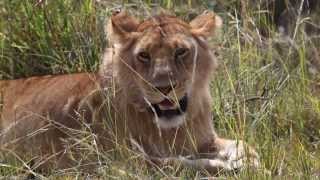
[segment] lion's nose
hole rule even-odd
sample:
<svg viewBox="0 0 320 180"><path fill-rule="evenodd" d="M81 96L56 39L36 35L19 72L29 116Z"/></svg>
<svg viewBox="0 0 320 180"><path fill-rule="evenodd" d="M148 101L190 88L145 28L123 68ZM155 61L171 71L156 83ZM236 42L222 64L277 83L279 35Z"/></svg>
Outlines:
<svg viewBox="0 0 320 180"><path fill-rule="evenodd" d="M170 86L160 87L156 87L156 89L165 95L169 94L175 87L175 85L168 85Z"/></svg>

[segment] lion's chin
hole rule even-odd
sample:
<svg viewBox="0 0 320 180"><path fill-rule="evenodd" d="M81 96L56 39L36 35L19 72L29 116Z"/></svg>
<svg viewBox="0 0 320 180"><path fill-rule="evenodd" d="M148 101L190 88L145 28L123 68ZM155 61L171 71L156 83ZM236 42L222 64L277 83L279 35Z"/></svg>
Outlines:
<svg viewBox="0 0 320 180"><path fill-rule="evenodd" d="M178 127L184 123L185 119L185 114L187 109L188 103L188 99L187 95L186 95L181 98L177 104L169 102L168 100L164 100L157 104L153 104L151 105L151 109L155 116L156 120L155 122L159 125L159 127L163 129L174 128Z"/></svg>

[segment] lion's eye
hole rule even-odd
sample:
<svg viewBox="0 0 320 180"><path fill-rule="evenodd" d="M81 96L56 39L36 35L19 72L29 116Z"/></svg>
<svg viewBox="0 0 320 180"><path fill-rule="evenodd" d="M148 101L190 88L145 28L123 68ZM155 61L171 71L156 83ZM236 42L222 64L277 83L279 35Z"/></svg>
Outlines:
<svg viewBox="0 0 320 180"><path fill-rule="evenodd" d="M176 48L175 54L175 58L185 57L183 56L187 55L188 51L188 49L186 48L178 48L177 50Z"/></svg>
<svg viewBox="0 0 320 180"><path fill-rule="evenodd" d="M144 63L148 63L149 62L151 58L149 54L149 53L142 51L143 52L139 52L137 56L138 60Z"/></svg>

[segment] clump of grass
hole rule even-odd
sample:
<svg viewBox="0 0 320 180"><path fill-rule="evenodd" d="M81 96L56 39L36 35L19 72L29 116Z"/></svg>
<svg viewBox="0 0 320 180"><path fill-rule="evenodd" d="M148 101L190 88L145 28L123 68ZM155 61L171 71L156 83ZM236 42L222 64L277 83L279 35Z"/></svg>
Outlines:
<svg viewBox="0 0 320 180"><path fill-rule="evenodd" d="M9 78L26 77L26 76L67 72L85 71L86 70L90 71L95 70L99 61L100 53L105 43L103 31L103 15L104 11L97 9L91 0L77 1L67 1L60 0L56 1L42 1L38 3L29 1L2 1L1 20L0 28L1 30L0 42L1 56L0 66L2 78Z"/></svg>
<svg viewBox="0 0 320 180"><path fill-rule="evenodd" d="M263 37L259 32L256 24L263 24L268 25L268 22L260 22L266 20L263 14L253 16L247 14L248 27L242 26L242 21L234 15L228 22L233 22L228 27L222 39L222 53L219 57L220 61L220 70L212 86L215 101L213 108L216 115L216 126L218 130L223 129L224 134L233 138L246 139L253 144L257 144L264 166L272 173L266 177L278 176L282 178L291 178L295 177L306 178L315 178L314 172L319 169L318 147L319 141L319 107L313 106L314 102L319 100L312 90L312 85L317 75L311 75L308 70L310 58L313 54L312 48L318 39L311 40L300 22L295 24L295 36L279 34L272 25L268 26L269 37ZM254 8L249 13L255 12Z"/></svg>
<svg viewBox="0 0 320 180"><path fill-rule="evenodd" d="M294 23L293 34L280 34L270 19L268 10L261 6L253 6L247 5L246 11L241 10L241 3L234 1L189 1L185 6L183 2L165 1L151 1L147 0L143 2L125 1L121 3L105 1L97 2L92 0L72 1L57 0L53 1L44 1L39 4L29 1L18 1L2 0L0 6L0 78L7 79L45 74L68 73L82 71L95 71L99 62L100 56L106 44L103 29L105 20L110 14L109 10L121 6L127 7L129 11L144 15L154 6L161 6L177 13L182 16L187 16L191 11L200 13L200 9L215 9L223 17L225 26L212 43L218 54L219 66L212 84L212 91L214 102L211 107L214 113L213 122L217 131L221 136L245 140L256 148L261 157L262 170L253 172L249 170L236 174L225 175L226 178L243 179L271 179L275 178L286 179L298 178L316 179L316 175L320 168L320 112L319 81L320 77L318 71L319 56L315 53L319 46L319 34L309 34L304 27L306 23L318 23L319 14L312 14L308 20ZM207 175L187 168L169 167L162 169L154 169L141 164L140 156L126 147L122 146L115 150L113 156L105 152L98 154L107 165L102 167L101 177L106 178L159 178L166 177L199 178ZM11 175L18 174L21 165L14 165L19 168L7 167L0 168L0 175ZM67 179L72 175L53 173L51 177ZM86 141L87 149L94 149L93 144Z"/></svg>

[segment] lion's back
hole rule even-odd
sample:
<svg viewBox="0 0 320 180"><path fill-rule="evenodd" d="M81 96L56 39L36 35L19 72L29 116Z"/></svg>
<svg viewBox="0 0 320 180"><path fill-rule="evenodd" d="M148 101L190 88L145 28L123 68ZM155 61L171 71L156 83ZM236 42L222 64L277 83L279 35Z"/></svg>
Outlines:
<svg viewBox="0 0 320 180"><path fill-rule="evenodd" d="M95 87L95 77L93 74L83 73L78 74L47 76L40 76L22 79L12 80L0 81L0 88L2 104L1 121L2 127L7 127L11 123L25 119L31 116L33 117L28 119L39 119L41 116L45 117L49 115L54 116L63 116L63 114L67 114L75 108L80 99ZM63 109L67 112L62 113ZM39 118L34 118L38 116Z"/></svg>

